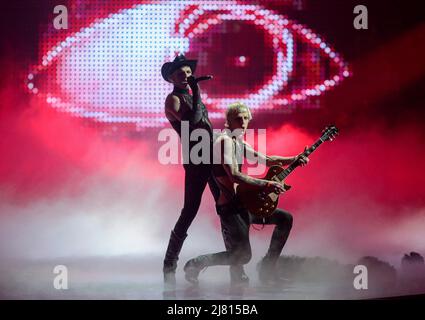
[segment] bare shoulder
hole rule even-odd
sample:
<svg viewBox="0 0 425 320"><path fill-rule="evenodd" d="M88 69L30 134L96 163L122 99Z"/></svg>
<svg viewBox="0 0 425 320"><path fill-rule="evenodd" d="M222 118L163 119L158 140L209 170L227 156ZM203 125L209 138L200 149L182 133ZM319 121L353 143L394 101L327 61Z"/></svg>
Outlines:
<svg viewBox="0 0 425 320"><path fill-rule="evenodd" d="M166 97L165 104L165 108L168 109L175 109L176 104L177 105L180 105L180 101L178 97L175 95L171 93Z"/></svg>
<svg viewBox="0 0 425 320"><path fill-rule="evenodd" d="M178 97L171 93L167 96L165 103L165 114L167 118L171 121L181 120L180 119L180 114L179 116L180 106L180 101Z"/></svg>

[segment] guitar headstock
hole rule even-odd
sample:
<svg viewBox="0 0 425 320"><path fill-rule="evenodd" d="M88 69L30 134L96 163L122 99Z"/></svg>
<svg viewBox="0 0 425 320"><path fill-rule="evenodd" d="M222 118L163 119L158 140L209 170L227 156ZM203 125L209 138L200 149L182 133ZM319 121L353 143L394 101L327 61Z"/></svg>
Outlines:
<svg viewBox="0 0 425 320"><path fill-rule="evenodd" d="M322 131L322 135L321 138L323 141L328 141L326 140L332 141L335 139L339 132L338 128L337 127L333 125L329 125Z"/></svg>

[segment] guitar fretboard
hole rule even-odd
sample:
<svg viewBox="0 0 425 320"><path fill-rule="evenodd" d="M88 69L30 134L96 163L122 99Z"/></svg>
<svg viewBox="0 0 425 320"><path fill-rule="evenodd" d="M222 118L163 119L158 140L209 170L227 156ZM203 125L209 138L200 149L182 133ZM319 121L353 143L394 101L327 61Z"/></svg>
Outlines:
<svg viewBox="0 0 425 320"><path fill-rule="evenodd" d="M294 161L286 168L280 173L277 175L276 176L277 179L279 179L279 181L283 181L292 171L300 165L299 161ZM319 138L313 145L303 152L303 155L308 156L320 146L324 141L322 138Z"/></svg>

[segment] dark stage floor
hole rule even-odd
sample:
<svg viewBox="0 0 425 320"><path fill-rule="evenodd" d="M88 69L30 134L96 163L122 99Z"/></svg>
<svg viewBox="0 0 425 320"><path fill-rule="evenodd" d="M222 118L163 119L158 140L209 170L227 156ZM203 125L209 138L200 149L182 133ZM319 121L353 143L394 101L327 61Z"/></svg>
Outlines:
<svg viewBox="0 0 425 320"><path fill-rule="evenodd" d="M352 279L343 280L340 276L334 281L316 279L302 280L291 280L278 284L264 285L259 282L255 269L255 264L248 265L246 270L251 279L249 287L230 287L227 267L210 267L201 273L199 286L195 287L186 282L183 277L182 265L178 268L177 278L178 282L176 290L164 290L162 280L161 259L146 259L126 256L110 258L67 258L51 260L23 260L5 261L1 263L0 293L2 299L128 299L159 300L164 299L191 300L226 300L236 299L246 300L334 299L358 299L382 297L389 297L404 294L400 291L370 290L357 291L353 288ZM68 289L64 290L55 289L53 283L56 276L52 271L56 265L66 265L68 272Z"/></svg>

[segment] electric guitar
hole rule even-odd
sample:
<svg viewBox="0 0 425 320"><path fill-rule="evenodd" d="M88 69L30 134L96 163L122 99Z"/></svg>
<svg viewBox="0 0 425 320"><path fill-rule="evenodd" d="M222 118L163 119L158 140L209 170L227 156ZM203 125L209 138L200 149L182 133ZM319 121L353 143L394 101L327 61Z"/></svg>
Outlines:
<svg viewBox="0 0 425 320"><path fill-rule="evenodd" d="M272 192L268 193L259 188L244 184L237 187L237 196L248 210L252 214L262 217L268 217L273 213L276 208L278 203L279 195ZM263 179L266 180L280 182L283 184L285 191L289 190L291 186L285 184L284 181L289 174L294 171L294 169L302 164L296 159L288 167L284 168L280 166L271 166ZM311 146L301 154L307 157L321 145L324 141L332 141L338 133L338 129L332 125L327 127L322 132L322 136Z"/></svg>

